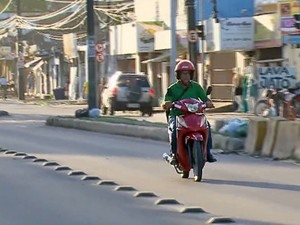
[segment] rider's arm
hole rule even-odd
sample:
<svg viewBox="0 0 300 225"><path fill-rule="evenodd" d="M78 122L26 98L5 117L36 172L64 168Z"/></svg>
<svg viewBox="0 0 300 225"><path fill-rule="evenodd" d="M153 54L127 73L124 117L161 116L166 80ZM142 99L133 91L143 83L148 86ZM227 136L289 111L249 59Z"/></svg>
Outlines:
<svg viewBox="0 0 300 225"><path fill-rule="evenodd" d="M209 99L207 102L206 100L206 104L207 108L214 108L215 107L212 101Z"/></svg>
<svg viewBox="0 0 300 225"><path fill-rule="evenodd" d="M172 107L172 102L170 101L166 101L168 102L163 102L162 104L162 108L167 111L168 110Z"/></svg>
<svg viewBox="0 0 300 225"><path fill-rule="evenodd" d="M170 87L167 89L167 93L165 95L164 100L161 106L162 106L163 109L167 111L168 110L172 107L172 103L174 98L172 92L171 88Z"/></svg>
<svg viewBox="0 0 300 225"><path fill-rule="evenodd" d="M209 108L214 108L214 106L211 100L207 97L206 93L203 88L199 85L198 87L198 91L199 97L201 100L202 101L206 103L208 109Z"/></svg>

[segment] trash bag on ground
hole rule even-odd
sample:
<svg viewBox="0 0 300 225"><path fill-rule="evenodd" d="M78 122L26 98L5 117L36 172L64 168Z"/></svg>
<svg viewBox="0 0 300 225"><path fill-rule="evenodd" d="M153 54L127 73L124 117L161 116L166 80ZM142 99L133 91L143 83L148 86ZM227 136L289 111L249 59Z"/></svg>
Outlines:
<svg viewBox="0 0 300 225"><path fill-rule="evenodd" d="M230 120L221 128L219 130L220 133L228 136L235 137L245 137L247 136L248 126L248 120L235 119L231 119L233 120Z"/></svg>
<svg viewBox="0 0 300 225"><path fill-rule="evenodd" d="M93 118L97 118L100 117L100 109L96 108L92 108L94 109L89 110L89 117Z"/></svg>

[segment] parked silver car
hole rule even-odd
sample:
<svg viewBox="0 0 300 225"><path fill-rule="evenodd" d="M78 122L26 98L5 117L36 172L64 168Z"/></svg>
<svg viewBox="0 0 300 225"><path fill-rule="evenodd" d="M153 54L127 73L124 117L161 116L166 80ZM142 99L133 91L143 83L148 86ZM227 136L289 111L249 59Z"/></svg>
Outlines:
<svg viewBox="0 0 300 225"><path fill-rule="evenodd" d="M141 111L142 115L149 114L147 115L151 116L153 112L152 101L153 103L154 92L151 88L147 76L143 74L125 73L118 71L111 76L108 81L107 85L105 85L101 97L102 99L101 108L104 115L108 113L113 116L115 111L133 111L137 110Z"/></svg>

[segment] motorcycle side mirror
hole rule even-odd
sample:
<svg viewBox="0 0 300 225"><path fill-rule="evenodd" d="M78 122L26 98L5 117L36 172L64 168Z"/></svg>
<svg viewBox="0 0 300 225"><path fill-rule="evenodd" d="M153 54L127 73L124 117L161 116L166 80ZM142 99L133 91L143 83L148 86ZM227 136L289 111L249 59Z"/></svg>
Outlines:
<svg viewBox="0 0 300 225"><path fill-rule="evenodd" d="M208 86L208 87L206 91L206 95L210 95L212 91L212 86Z"/></svg>

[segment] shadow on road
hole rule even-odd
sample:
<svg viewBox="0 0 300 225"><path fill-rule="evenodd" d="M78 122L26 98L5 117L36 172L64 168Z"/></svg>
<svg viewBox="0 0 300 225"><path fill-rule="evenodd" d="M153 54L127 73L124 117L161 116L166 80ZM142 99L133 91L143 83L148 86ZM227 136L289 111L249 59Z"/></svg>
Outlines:
<svg viewBox="0 0 300 225"><path fill-rule="evenodd" d="M211 184L224 185L242 186L259 188L266 189L274 189L283 190L300 192L300 186L298 185L280 184L264 182L245 181L222 180L212 179L204 179L204 181L203 182Z"/></svg>

